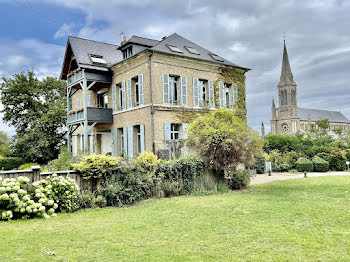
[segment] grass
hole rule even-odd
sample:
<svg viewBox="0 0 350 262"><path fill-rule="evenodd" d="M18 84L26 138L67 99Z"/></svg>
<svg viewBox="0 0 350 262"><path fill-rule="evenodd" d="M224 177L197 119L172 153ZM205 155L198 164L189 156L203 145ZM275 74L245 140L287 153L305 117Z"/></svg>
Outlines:
<svg viewBox="0 0 350 262"><path fill-rule="evenodd" d="M305 179L295 179L254 186L250 190L221 194L198 196L188 196L165 199L153 199L141 202L136 206L125 208L111 208L84 210L71 214L60 214L55 218L48 220L37 219L25 221L0 222L0 261L350 261L350 177L318 177Z"/></svg>

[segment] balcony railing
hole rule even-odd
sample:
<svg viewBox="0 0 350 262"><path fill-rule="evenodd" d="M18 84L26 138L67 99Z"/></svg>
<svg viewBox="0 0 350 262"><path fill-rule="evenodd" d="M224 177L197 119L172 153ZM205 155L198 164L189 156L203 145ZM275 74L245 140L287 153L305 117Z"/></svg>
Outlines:
<svg viewBox="0 0 350 262"><path fill-rule="evenodd" d="M113 123L113 118L112 109L108 108L94 108L88 107L87 110L87 120L88 122L109 123ZM74 111L68 113L67 120L68 124L72 124L84 121L84 112L83 108L78 110Z"/></svg>

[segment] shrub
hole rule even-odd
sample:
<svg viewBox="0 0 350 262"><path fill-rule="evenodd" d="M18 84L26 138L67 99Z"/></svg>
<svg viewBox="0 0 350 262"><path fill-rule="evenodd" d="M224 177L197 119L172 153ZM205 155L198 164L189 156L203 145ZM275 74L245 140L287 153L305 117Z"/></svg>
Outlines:
<svg viewBox="0 0 350 262"><path fill-rule="evenodd" d="M346 149L345 152L345 156L348 162L349 160L350 162L350 149Z"/></svg>
<svg viewBox="0 0 350 262"><path fill-rule="evenodd" d="M291 152L287 152L283 154L282 158L284 162L288 164L290 169L291 169L295 168L296 162L298 158L298 153L297 153L294 151L289 151Z"/></svg>
<svg viewBox="0 0 350 262"><path fill-rule="evenodd" d="M253 167L255 169L256 169L257 174L263 174L265 171L265 158L263 157L257 157L255 161L255 163Z"/></svg>
<svg viewBox="0 0 350 262"><path fill-rule="evenodd" d="M323 159L323 160L327 160L325 161L329 162L329 153L321 152L323 153L319 153L315 156L317 156Z"/></svg>
<svg viewBox="0 0 350 262"><path fill-rule="evenodd" d="M21 158L13 157L0 157L0 170L14 170L18 168L18 167L24 163L24 162Z"/></svg>
<svg viewBox="0 0 350 262"><path fill-rule="evenodd" d="M296 162L296 169L300 172L312 172L313 170L313 163L309 160L303 157L300 157Z"/></svg>
<svg viewBox="0 0 350 262"><path fill-rule="evenodd" d="M28 177L8 178L3 180L0 177L0 220L23 219L38 217L48 218L51 216L56 216L55 212L59 210L64 211L69 211L74 204L78 190L78 189L74 182L68 178L59 178L55 175L44 180L38 181L30 186Z"/></svg>
<svg viewBox="0 0 350 262"><path fill-rule="evenodd" d="M290 166L286 163L277 163L277 165L275 167L276 171L281 172L287 172L290 168Z"/></svg>
<svg viewBox="0 0 350 262"><path fill-rule="evenodd" d="M227 177L226 177L228 185L231 190L236 190L243 189L248 187L250 182L250 176L249 172L245 169L241 170L238 170L234 172L231 176Z"/></svg>
<svg viewBox="0 0 350 262"><path fill-rule="evenodd" d="M32 166L37 166L40 164L32 163L27 163L25 164L24 164L18 167L18 170L30 170Z"/></svg>
<svg viewBox="0 0 350 262"><path fill-rule="evenodd" d="M346 159L343 153L339 151L333 150L329 155L329 168L332 170L338 171L342 171L346 170Z"/></svg>
<svg viewBox="0 0 350 262"><path fill-rule="evenodd" d="M79 157L74 156L68 151L67 147L62 147L61 150L60 154L59 154L57 159L50 161L47 165L42 168L43 170L53 172L57 171L68 170L72 169L72 164L79 162Z"/></svg>
<svg viewBox="0 0 350 262"><path fill-rule="evenodd" d="M327 172L329 169L329 163L325 160L317 156L315 156L312 160L314 168L314 171L319 172Z"/></svg>

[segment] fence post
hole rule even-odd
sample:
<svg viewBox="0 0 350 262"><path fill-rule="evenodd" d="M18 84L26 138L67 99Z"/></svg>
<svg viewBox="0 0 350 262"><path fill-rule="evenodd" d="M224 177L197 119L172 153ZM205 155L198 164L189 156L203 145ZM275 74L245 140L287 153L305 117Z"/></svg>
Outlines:
<svg viewBox="0 0 350 262"><path fill-rule="evenodd" d="M31 166L32 172L32 183L40 180L40 166Z"/></svg>

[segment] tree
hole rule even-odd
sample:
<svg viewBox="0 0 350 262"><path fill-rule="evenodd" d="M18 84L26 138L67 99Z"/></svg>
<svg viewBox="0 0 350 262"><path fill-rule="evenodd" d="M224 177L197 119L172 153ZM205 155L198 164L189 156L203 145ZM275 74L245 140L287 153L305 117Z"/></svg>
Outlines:
<svg viewBox="0 0 350 262"><path fill-rule="evenodd" d="M247 125L245 120L236 116L235 112L228 110L220 110L203 115L195 119L189 128L189 132L187 144L199 152L208 166L216 170L222 170L227 174L228 172L235 171L237 166L241 164L247 165L252 163L254 156L260 153L262 141L260 139L258 133L254 131Z"/></svg>
<svg viewBox="0 0 350 262"><path fill-rule="evenodd" d="M60 149L64 141L66 117L66 85L64 82L51 77L40 80L36 78L33 71L28 71L27 74L22 73L16 74L11 78L2 78L3 82L0 87L1 93L1 101L4 107L2 111L4 121L15 127L16 133L12 146L13 151L15 155L22 158L26 161L40 163L45 163L57 157Z"/></svg>
<svg viewBox="0 0 350 262"><path fill-rule="evenodd" d="M0 132L0 156L5 156L10 155L11 152L10 147L10 139L7 135L7 134L1 131Z"/></svg>

